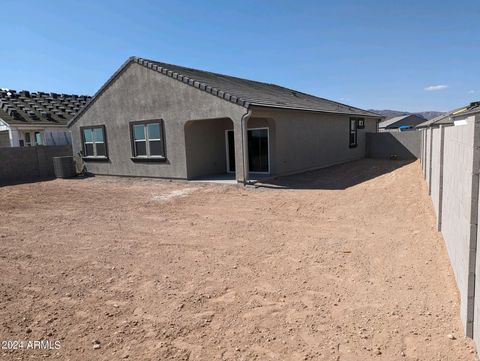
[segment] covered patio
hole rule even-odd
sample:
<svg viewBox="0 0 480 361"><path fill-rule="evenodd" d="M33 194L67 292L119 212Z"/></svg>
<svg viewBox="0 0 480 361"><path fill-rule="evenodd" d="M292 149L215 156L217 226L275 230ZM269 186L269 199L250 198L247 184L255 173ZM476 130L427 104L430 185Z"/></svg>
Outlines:
<svg viewBox="0 0 480 361"><path fill-rule="evenodd" d="M189 121L185 125L185 141L187 173L187 179L203 182L230 183L240 182L247 183L271 177L270 147L271 131L273 120L255 118L247 119L243 118L240 125L236 127L234 121L230 118L215 118Z"/></svg>

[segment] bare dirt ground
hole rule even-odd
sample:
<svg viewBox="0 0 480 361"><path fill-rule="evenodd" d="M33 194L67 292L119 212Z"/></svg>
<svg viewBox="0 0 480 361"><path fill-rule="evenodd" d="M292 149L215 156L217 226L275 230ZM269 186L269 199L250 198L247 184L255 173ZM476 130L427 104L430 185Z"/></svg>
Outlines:
<svg viewBox="0 0 480 361"><path fill-rule="evenodd" d="M99 177L80 180L59 180L3 187L0 191L0 340L58 340L62 346L57 350L0 350L0 358L6 360L54 359L67 360L381 360L474 360L473 343L464 337L460 327L458 295L441 236L436 232L434 216L418 163L404 165L395 162L365 160L320 171L283 179L268 187L242 189L237 186Z"/></svg>

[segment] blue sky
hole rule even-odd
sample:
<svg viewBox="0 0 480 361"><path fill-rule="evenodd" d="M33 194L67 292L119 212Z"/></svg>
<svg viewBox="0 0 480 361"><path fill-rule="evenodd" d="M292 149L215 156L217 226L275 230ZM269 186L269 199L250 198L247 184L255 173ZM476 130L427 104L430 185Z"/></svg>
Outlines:
<svg viewBox="0 0 480 361"><path fill-rule="evenodd" d="M93 94L126 59L131 55L278 84L359 107L381 109L385 108L410 111L437 110L443 111L480 99L480 1L476 0L401 0L352 0L282 1L252 0L232 1L210 0L154 1L138 0L132 1L2 0L0 16L0 32L2 36L0 51L0 87L82 94Z"/></svg>

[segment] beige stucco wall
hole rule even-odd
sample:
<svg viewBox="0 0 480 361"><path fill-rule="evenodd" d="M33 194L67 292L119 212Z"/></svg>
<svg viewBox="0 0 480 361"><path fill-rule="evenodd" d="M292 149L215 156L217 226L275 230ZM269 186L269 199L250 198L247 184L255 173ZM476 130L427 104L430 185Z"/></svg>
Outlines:
<svg viewBox="0 0 480 361"><path fill-rule="evenodd" d="M276 175L287 174L305 170L319 168L363 158L366 152L366 132L376 132L377 119L371 118L365 118L365 129L358 129L358 147L349 148L349 124L350 116L346 115L320 113L301 111L283 111L272 109L256 109L253 113L254 117L263 118L263 124L270 125L271 172ZM260 123L249 121L248 127L256 127Z"/></svg>
<svg viewBox="0 0 480 361"><path fill-rule="evenodd" d="M105 125L109 157L108 161L87 161L87 170L95 174L141 176L189 179L226 171L225 129L235 129L236 180L242 180L242 154L240 122L247 109L207 93L135 63L131 63L124 70L71 127L74 153L82 150L80 126ZM349 116L314 112L252 108L252 114L247 128L269 127L271 175L287 174L363 158L365 154L365 132L375 132L377 119L366 119L365 129L358 129L358 147L349 148ZM140 162L132 160L129 121L164 119L166 158L165 162Z"/></svg>
<svg viewBox="0 0 480 361"><path fill-rule="evenodd" d="M126 69L106 90L80 118L71 127L74 153L79 152L82 148L79 126L105 125L108 144L109 161L87 161L87 170L96 174L145 176L172 178L187 178L184 125L189 120L230 117L238 121L247 110L235 104L226 101L159 73L146 68L136 63L132 63ZM129 122L150 119L164 119L166 154L167 160L163 162L135 162L131 160L131 145L129 127Z"/></svg>
<svg viewBox="0 0 480 361"><path fill-rule="evenodd" d="M225 173L227 168L225 131L233 128L233 122L229 119L208 119L189 122L185 125L185 139L186 149L187 175L189 179L218 174Z"/></svg>

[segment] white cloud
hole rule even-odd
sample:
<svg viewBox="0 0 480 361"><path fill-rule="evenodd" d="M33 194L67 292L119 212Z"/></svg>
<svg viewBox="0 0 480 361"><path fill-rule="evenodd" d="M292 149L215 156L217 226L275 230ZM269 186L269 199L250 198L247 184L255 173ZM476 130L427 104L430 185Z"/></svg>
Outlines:
<svg viewBox="0 0 480 361"><path fill-rule="evenodd" d="M469 89L468 94L474 94L475 92L475 90L470 90Z"/></svg>
<svg viewBox="0 0 480 361"><path fill-rule="evenodd" d="M424 88L425 91L439 91L444 90L448 88L448 85L432 85Z"/></svg>

